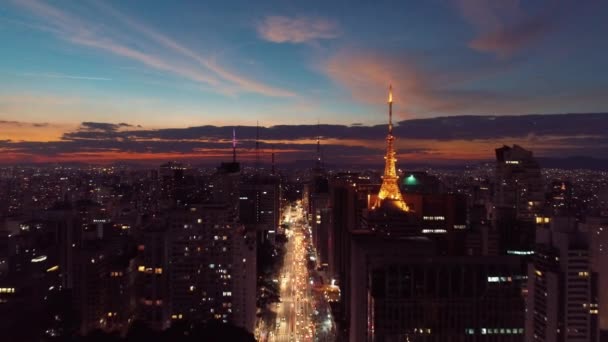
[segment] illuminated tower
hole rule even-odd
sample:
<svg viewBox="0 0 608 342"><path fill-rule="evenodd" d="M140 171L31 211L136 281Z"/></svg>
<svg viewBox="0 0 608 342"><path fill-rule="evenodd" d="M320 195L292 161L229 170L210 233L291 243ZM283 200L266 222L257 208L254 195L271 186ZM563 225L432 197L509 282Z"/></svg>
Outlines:
<svg viewBox="0 0 608 342"><path fill-rule="evenodd" d="M407 205L404 201L397 182L398 178L396 170L396 162L395 153L393 145L395 139L392 133L393 126L392 123L392 86L389 86L389 93L388 103L389 107L389 119L387 141L387 147L385 159L386 160L383 180L374 208L380 207L384 201L390 201L392 205L403 211L410 211Z"/></svg>

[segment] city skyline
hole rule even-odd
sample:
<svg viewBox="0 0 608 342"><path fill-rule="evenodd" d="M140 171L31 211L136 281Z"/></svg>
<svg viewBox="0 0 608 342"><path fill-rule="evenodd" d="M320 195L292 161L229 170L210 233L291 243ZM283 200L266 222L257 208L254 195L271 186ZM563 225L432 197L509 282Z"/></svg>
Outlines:
<svg viewBox="0 0 608 342"><path fill-rule="evenodd" d="M608 342L608 87L607 2L547 0L381 0L373 2L333 1L237 1L0 0L0 38L3 42L0 79L0 330L7 341L94 341L425 342Z"/></svg>
<svg viewBox="0 0 608 342"><path fill-rule="evenodd" d="M69 161L107 163L114 161L204 160L210 162L230 158L230 131L236 126L242 160L252 160L256 121L260 123L260 144L266 153L275 149L278 163L309 158L315 148L316 136L322 136L325 155L346 164L351 160L372 164L382 154L383 144L374 138L385 128L383 99L389 82L395 86L395 113L398 159L449 163L491 159L495 146L516 143L535 150L540 157L592 156L606 159L605 114L551 116L564 113L605 113L608 109L604 61L607 50L600 37L607 27L601 19L607 5L598 2L585 4L460 1L417 3L388 2L370 6L269 3L253 7L246 4L151 3L141 6L113 2L49 3L36 0L8 1L0 13L0 35L8 48L0 68L0 148L7 156L4 163L55 162ZM501 120L502 125L490 128L486 121Z"/></svg>

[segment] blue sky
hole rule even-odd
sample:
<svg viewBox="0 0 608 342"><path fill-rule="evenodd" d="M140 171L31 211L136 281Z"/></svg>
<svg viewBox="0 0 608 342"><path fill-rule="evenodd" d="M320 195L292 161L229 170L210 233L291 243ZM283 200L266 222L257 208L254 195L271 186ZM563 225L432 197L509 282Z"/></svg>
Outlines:
<svg viewBox="0 0 608 342"><path fill-rule="evenodd" d="M491 115L605 112L608 108L608 40L607 1L426 0L422 1L74 1L3 0L0 9L0 39L3 45L0 62L0 122L28 123L20 130L0 126L0 140L57 140L66 132L77 130L84 121L115 123L124 122L150 129L212 125L248 125L313 124L317 123L374 125L386 121L386 93L389 82L395 87L395 113L398 120L460 115Z"/></svg>

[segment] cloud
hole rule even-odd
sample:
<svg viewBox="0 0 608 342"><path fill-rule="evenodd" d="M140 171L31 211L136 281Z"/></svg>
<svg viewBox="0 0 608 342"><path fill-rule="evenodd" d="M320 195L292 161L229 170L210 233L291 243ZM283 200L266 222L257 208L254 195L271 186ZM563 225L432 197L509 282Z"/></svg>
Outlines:
<svg viewBox="0 0 608 342"><path fill-rule="evenodd" d="M523 88L510 89L499 86L501 77L517 66L517 61L491 58L464 64L456 67L451 63L445 64L434 63L434 58L442 58L433 55L399 52L388 54L380 52L352 49L343 49L328 58L321 67L321 71L337 84L346 89L354 101L365 104L373 104L374 111L379 114L377 120L385 121L382 104L386 102L389 84L393 85L394 100L393 111L397 118L415 118L452 115L468 115L472 114L485 115L511 115L519 113L576 112L604 112L608 107L608 89L600 85L591 85L566 91L551 91L551 87L531 92Z"/></svg>
<svg viewBox="0 0 608 342"><path fill-rule="evenodd" d="M65 125L52 124L44 122L32 122L8 120L0 120L0 139L4 139L14 141L45 141L58 140L65 131L72 128Z"/></svg>
<svg viewBox="0 0 608 342"><path fill-rule="evenodd" d="M19 126L23 125L23 123L21 122L16 121L0 120L0 125L4 125Z"/></svg>
<svg viewBox="0 0 608 342"><path fill-rule="evenodd" d="M323 67L324 71L331 79L351 92L353 99L358 102L377 104L385 102L388 91L388 85L392 84L395 97L395 109L398 117L409 117L423 115L437 115L471 113L483 113L494 112L501 101L513 100L512 95L493 93L488 90L463 87L469 83L495 73L499 65L478 66L474 69L456 71L452 69L431 69L425 66L422 57L400 53L388 55L369 51L347 50L342 50L329 58Z"/></svg>
<svg viewBox="0 0 608 342"><path fill-rule="evenodd" d="M431 162L486 160L492 159L494 147L516 143L532 150L539 156L570 156L583 155L608 159L608 113L585 114L499 116L462 116L398 121L394 129L401 168L413 162ZM142 160L159 162L170 159L182 159L213 164L231 158L231 139L233 126L206 126L148 130L122 123L83 122L78 129L64 133L60 141L20 141L13 139L0 141L0 149L9 155L3 162L42 161L46 162L61 161L112 162L123 160ZM317 136L322 136L321 144L324 158L332 164L366 164L381 167L385 144L386 125L363 126L341 125L279 125L259 128L261 156L267 163L270 159L270 152L275 151L281 163L299 160L311 160L315 154ZM237 126L236 130L238 141L238 158L245 163L255 162L256 126Z"/></svg>
<svg viewBox="0 0 608 342"><path fill-rule="evenodd" d="M329 19L319 18L293 17L277 16L268 16L257 25L256 29L259 37L265 40L276 43L301 43L323 39L333 39L339 37L340 33L337 24Z"/></svg>
<svg viewBox="0 0 608 342"><path fill-rule="evenodd" d="M556 18L556 6L546 6L538 13L527 13L519 0L490 1L480 0L457 0L456 4L463 17L474 26L479 35L469 42L468 47L481 52L491 53L503 58L509 57L521 50L539 41L554 29Z"/></svg>
<svg viewBox="0 0 608 342"><path fill-rule="evenodd" d="M21 127L25 126L38 127L47 127L50 125L47 123L36 123L26 122L16 121L10 120L12 121L6 120L0 120L0 126L14 126Z"/></svg>
<svg viewBox="0 0 608 342"><path fill-rule="evenodd" d="M113 132L124 126L130 127L132 125L124 124L125 123L117 124L108 123L90 122L83 122L81 125L80 129L86 131L96 131L109 132Z"/></svg>
<svg viewBox="0 0 608 342"><path fill-rule="evenodd" d="M111 81L111 78L102 77L88 76L74 75L70 75L59 73L24 73L23 76L40 77L46 78L69 79L79 80L102 81Z"/></svg>
<svg viewBox="0 0 608 342"><path fill-rule="evenodd" d="M96 8L111 15L118 20L120 24L128 26L131 30L124 30L120 32L136 33L142 36L126 36L122 34L112 33L112 29L94 21L82 19L52 5L35 0L15 0L17 4L47 21L43 29L63 39L72 43L109 52L115 55L133 60L150 68L169 73L202 85L205 89L209 89L227 95L243 92L252 93L275 97L294 97L295 93L251 79L222 67L213 58L205 57L173 39L138 22L106 5L94 2ZM71 75L55 75L51 74L46 77L68 77ZM163 52L158 51L159 45L163 47ZM130 39L131 43L126 43L126 39Z"/></svg>
<svg viewBox="0 0 608 342"><path fill-rule="evenodd" d="M191 59L215 73L221 78L236 85L244 90L270 96L283 97L291 97L296 95L293 92L270 86L243 76L228 70L217 63L214 59L203 56L173 39L159 32L152 29L114 9L97 1L96 5L102 8L124 23L158 43L170 49L176 53Z"/></svg>
<svg viewBox="0 0 608 342"><path fill-rule="evenodd" d="M499 139L514 137L547 136L608 136L608 113L595 113L593 114L556 114L501 116L454 116L404 120L396 122L394 132L397 137L413 139L454 140ZM268 127L244 126L237 126L235 130L239 141L254 141L257 133L266 141L282 141L309 140L313 145L319 135L326 141L340 140L349 141L359 140L373 141L386 134L386 124L376 125L343 125L321 124L319 125L277 125ZM113 138L117 135L136 141L231 141L233 126L214 126L210 125L184 128L169 128L150 130L135 129L136 125L116 133L121 124L90 122L82 122L81 129L64 135L71 140L90 139L92 131L100 132L99 139ZM379 139L381 147L384 140Z"/></svg>
<svg viewBox="0 0 608 342"><path fill-rule="evenodd" d="M482 52L493 53L502 57L507 57L512 55L524 47L531 44L539 39L552 29L551 23L542 19L536 18L532 18L528 20L508 29L504 29L487 33L476 38L469 43L469 47Z"/></svg>

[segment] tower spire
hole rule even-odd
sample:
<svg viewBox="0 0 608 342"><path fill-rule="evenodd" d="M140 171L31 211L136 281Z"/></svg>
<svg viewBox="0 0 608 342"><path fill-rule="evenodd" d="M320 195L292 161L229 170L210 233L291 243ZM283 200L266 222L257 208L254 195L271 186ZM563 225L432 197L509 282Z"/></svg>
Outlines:
<svg viewBox="0 0 608 342"><path fill-rule="evenodd" d="M321 152L320 141L320 122L318 119L317 128L317 139L316 158L316 169L319 170L322 168Z"/></svg>
<svg viewBox="0 0 608 342"><path fill-rule="evenodd" d="M388 99L389 111L389 125L388 130L389 128L389 134L393 135L392 134L392 127L393 129L392 120L392 105L393 101L392 96L392 85L393 84L389 85L389 95Z"/></svg>
<svg viewBox="0 0 608 342"><path fill-rule="evenodd" d="M271 162L272 166L271 170L271 174L274 175L275 173L275 159L274 144L272 147Z"/></svg>
<svg viewBox="0 0 608 342"><path fill-rule="evenodd" d="M237 142L236 137L235 128L233 128L233 137L232 141L233 155L233 163L236 163L236 146Z"/></svg>
<svg viewBox="0 0 608 342"><path fill-rule="evenodd" d="M379 207L386 200L390 200L395 206L404 211L408 211L410 210L403 198L397 183L398 179L396 168L396 161L394 147L394 142L392 118L392 105L393 101L392 96L392 85L389 86L389 98L388 96L389 114L387 144L385 160L385 167L382 184L376 201L373 208Z"/></svg>
<svg viewBox="0 0 608 342"><path fill-rule="evenodd" d="M258 172L259 172L259 121L256 121L256 146L255 144L256 154L255 171Z"/></svg>

